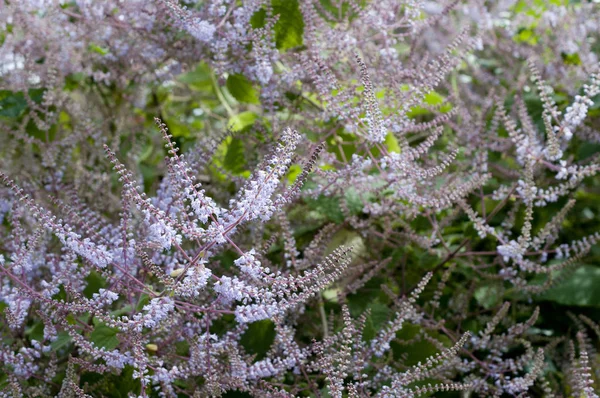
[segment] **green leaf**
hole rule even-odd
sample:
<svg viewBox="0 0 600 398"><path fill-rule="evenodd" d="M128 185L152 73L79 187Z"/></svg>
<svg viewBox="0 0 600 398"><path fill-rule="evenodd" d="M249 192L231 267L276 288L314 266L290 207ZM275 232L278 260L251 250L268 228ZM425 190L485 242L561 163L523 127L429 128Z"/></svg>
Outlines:
<svg viewBox="0 0 600 398"><path fill-rule="evenodd" d="M274 0L272 1L274 13L279 15L279 19L275 25L275 31L276 47L281 50L286 50L303 44L304 20L302 13L300 10L298 0Z"/></svg>
<svg viewBox="0 0 600 398"><path fill-rule="evenodd" d="M63 332L58 333L56 340L55 340L51 343L51 347L53 351L57 351L62 348L66 346L71 342L71 338L69 334L68 333L63 331Z"/></svg>
<svg viewBox="0 0 600 398"><path fill-rule="evenodd" d="M518 43L524 43L532 45L536 45L538 41L538 36L536 35L534 30L530 28L523 28L518 31L517 35L514 36L514 40Z"/></svg>
<svg viewBox="0 0 600 398"><path fill-rule="evenodd" d="M100 322L94 329L90 336L90 339L96 346L104 348L108 350L112 350L118 346L120 342L116 336L119 332L118 330L110 327Z"/></svg>
<svg viewBox="0 0 600 398"><path fill-rule="evenodd" d="M439 348L430 342L424 339L419 339L416 341L412 341L418 333L422 332L422 328L418 325L408 323L404 323L402 329L396 333L397 338L406 341L411 341L409 345L395 343L394 341L390 344L395 358L401 358L406 355L407 360L402 363L408 366L414 366L420 362L423 363L430 357L434 356L440 352ZM452 343L448 337L435 332L427 332L428 335L439 341L446 347L450 347Z"/></svg>
<svg viewBox="0 0 600 398"><path fill-rule="evenodd" d="M16 118L20 116L25 110L28 106L24 96L22 92L15 93L11 91L7 90L0 90L0 116L3 116L11 118Z"/></svg>
<svg viewBox="0 0 600 398"><path fill-rule="evenodd" d="M154 149L154 147L152 143L148 143L144 148L143 152L140 155L138 159L139 163L143 162L149 158L152 153Z"/></svg>
<svg viewBox="0 0 600 398"><path fill-rule="evenodd" d="M431 107L439 107L439 111L442 113L447 113L452 109L452 105L448 103L444 104L445 97L435 91L431 91L423 97L423 103ZM410 109L407 113L407 117L413 118L418 116L430 114L429 109L421 106L415 106Z"/></svg>
<svg viewBox="0 0 600 398"><path fill-rule="evenodd" d="M143 293L140 297L138 303L136 307L136 311L142 311L143 307L148 304L150 300L150 296L146 293Z"/></svg>
<svg viewBox="0 0 600 398"><path fill-rule="evenodd" d="M373 196L369 193L360 192L354 188L349 188L344 195L346 206L349 212L354 215L358 215L362 214L364 207L364 202Z"/></svg>
<svg viewBox="0 0 600 398"><path fill-rule="evenodd" d="M228 124L233 131L240 131L244 129L253 125L257 117L255 113L249 111L245 111L233 116L229 119Z"/></svg>
<svg viewBox="0 0 600 398"><path fill-rule="evenodd" d="M81 385L86 384L94 386L93 392L94 396L112 398L126 398L132 396L138 396L141 390L141 384L139 380L133 378L134 367L128 365L123 368L120 374L113 374L111 373L101 374L93 372L84 372L81 376Z"/></svg>
<svg viewBox="0 0 600 398"><path fill-rule="evenodd" d="M201 63L194 70L187 73L182 74L177 77L177 80L188 85L193 89L200 91L213 91L213 83L211 75L211 71L209 67L205 64Z"/></svg>
<svg viewBox="0 0 600 398"><path fill-rule="evenodd" d="M311 198L305 199L310 209L318 213L319 216L328 220L339 224L344 221L344 216L340 207L339 198L323 196L322 195L315 199Z"/></svg>
<svg viewBox="0 0 600 398"><path fill-rule="evenodd" d="M37 322L25 331L25 334L28 335L30 340L42 341L43 339L44 326L43 322L39 321L40 322Z"/></svg>
<svg viewBox="0 0 600 398"><path fill-rule="evenodd" d="M578 53L568 54L563 52L561 54L564 64L578 66L582 64L581 59Z"/></svg>
<svg viewBox="0 0 600 398"><path fill-rule="evenodd" d="M389 313L389 308L383 304L378 301L375 301L370 304L368 308L371 310L364 329L363 333L363 337L367 342L373 339L386 323L388 321Z"/></svg>
<svg viewBox="0 0 600 398"><path fill-rule="evenodd" d="M385 142L386 147L389 152L393 152L400 153L401 149L397 140L393 133L389 132L386 137Z"/></svg>
<svg viewBox="0 0 600 398"><path fill-rule="evenodd" d="M430 91L424 98L424 102L428 105L435 106L439 105L443 103L445 98L441 95L434 91Z"/></svg>
<svg viewBox="0 0 600 398"><path fill-rule="evenodd" d="M109 53L109 49L104 48L96 44L92 43L88 47L90 51L104 56L105 55Z"/></svg>
<svg viewBox="0 0 600 398"><path fill-rule="evenodd" d="M481 305L486 309L490 309L494 307L499 304L502 298L502 290L500 285L494 284L480 287L475 291L474 296L477 301Z"/></svg>
<svg viewBox="0 0 600 398"><path fill-rule="evenodd" d="M244 146L242 140L235 138L228 137L227 139L228 143L224 160L223 165L227 170L233 173L238 174L242 173L245 169L245 154Z"/></svg>
<svg viewBox="0 0 600 398"><path fill-rule="evenodd" d="M342 229L337 232L334 235L331 239L325 251L325 255L330 255L333 251L341 246L348 247L352 247L353 249L349 257L354 260L357 257L364 254L366 250L365 242L360 234L355 231L350 230L346 229Z"/></svg>
<svg viewBox="0 0 600 398"><path fill-rule="evenodd" d="M302 46L303 42L304 24L304 19L299 7L298 0L272 0L272 9L274 15L278 15L278 19L274 27L276 47L280 50L285 51L293 47ZM260 28L265 26L266 12L263 8L253 15L250 22L253 28Z"/></svg>
<svg viewBox="0 0 600 398"><path fill-rule="evenodd" d="M176 352L178 355L185 356L189 355L189 350L190 346L188 341L184 340L185 341L176 342L175 344Z"/></svg>
<svg viewBox="0 0 600 398"><path fill-rule="evenodd" d="M355 293L348 295L348 306L352 317L358 317L364 313L368 308L382 304L389 298L385 294L381 289L381 284L385 282L383 278L379 277L375 277L370 280L359 290Z"/></svg>
<svg viewBox="0 0 600 398"><path fill-rule="evenodd" d="M52 297L53 300L58 300L62 301L66 300L66 292L63 285L61 284L58 286L59 290L56 294L55 293Z"/></svg>
<svg viewBox="0 0 600 398"><path fill-rule="evenodd" d="M106 285L106 281L99 273L95 271L91 271L85 279L88 284L87 285L83 292L86 298L91 299L93 296L93 294L98 292L100 288L104 288Z"/></svg>
<svg viewBox="0 0 600 398"><path fill-rule="evenodd" d="M290 184L291 185L295 182L296 178L300 175L302 171L302 167L298 164L294 164L290 166L287 177L289 185Z"/></svg>
<svg viewBox="0 0 600 398"><path fill-rule="evenodd" d="M271 346L275 338L275 326L273 322L269 320L262 320L249 324L248 328L241 338L240 342L249 354L257 354L256 360L263 359Z"/></svg>
<svg viewBox="0 0 600 398"><path fill-rule="evenodd" d="M188 137L192 134L188 124L179 122L176 117L167 117L164 121L167 125L169 129L170 134L175 138L182 137Z"/></svg>
<svg viewBox="0 0 600 398"><path fill-rule="evenodd" d="M584 265L577 269L574 273L563 282L545 292L540 298L544 300L556 302L563 305L580 306L600 306L600 271L600 267L588 265Z"/></svg>
<svg viewBox="0 0 600 398"><path fill-rule="evenodd" d="M250 23L252 27L252 28L256 29L261 28L265 26L266 10L263 8L261 8L252 15L250 19Z"/></svg>
<svg viewBox="0 0 600 398"><path fill-rule="evenodd" d="M235 99L240 102L245 103L258 104L259 100L257 92L254 88L252 84L244 75L238 74L232 74L227 79L226 86L228 90Z"/></svg>
<svg viewBox="0 0 600 398"><path fill-rule="evenodd" d="M65 78L65 82L64 89L67 91L72 91L76 89L82 85L85 81L86 80L86 76L85 74L81 72L76 72L78 73L73 73L66 76Z"/></svg>
<svg viewBox="0 0 600 398"><path fill-rule="evenodd" d="M582 160L583 160L590 157L595 155L600 152L600 145L589 142L585 142L587 143L585 145L581 145L578 149L577 155L577 159Z"/></svg>

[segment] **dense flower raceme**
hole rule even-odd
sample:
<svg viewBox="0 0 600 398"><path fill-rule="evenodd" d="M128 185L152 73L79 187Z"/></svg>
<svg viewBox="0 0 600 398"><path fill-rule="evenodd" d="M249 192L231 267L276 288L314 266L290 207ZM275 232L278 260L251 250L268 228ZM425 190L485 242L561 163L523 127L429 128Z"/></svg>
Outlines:
<svg viewBox="0 0 600 398"><path fill-rule="evenodd" d="M5 138L0 150L0 396L217 396L241 392L255 396L410 397L460 391L469 396L598 396L598 314L555 295L561 283L596 274L594 249L600 236L593 221L600 210L596 196L600 68L597 57L600 11L594 2L447 1L391 0L373 1L275 0L145 1L3 1L0 16L0 125Z"/></svg>

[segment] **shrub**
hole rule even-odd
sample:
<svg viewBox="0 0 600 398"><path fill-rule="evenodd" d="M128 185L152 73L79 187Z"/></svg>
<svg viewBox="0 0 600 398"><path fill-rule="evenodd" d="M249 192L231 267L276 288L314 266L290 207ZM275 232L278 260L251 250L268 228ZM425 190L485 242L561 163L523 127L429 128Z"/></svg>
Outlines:
<svg viewBox="0 0 600 398"><path fill-rule="evenodd" d="M595 2L539 1L294 0L128 1L5 1L0 16L0 114L3 139L0 149L0 391L3 396L197 396L317 397L510 396L597 396L599 319L597 228L600 73L598 65L600 10Z"/></svg>

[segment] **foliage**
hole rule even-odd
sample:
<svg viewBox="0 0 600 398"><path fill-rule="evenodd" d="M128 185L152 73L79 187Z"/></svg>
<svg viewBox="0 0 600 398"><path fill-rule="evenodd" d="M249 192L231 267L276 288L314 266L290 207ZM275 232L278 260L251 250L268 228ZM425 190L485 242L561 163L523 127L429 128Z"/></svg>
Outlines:
<svg viewBox="0 0 600 398"><path fill-rule="evenodd" d="M600 306L598 153L600 149L600 10L595 2L551 0L469 0L436 2L412 0L8 1L1 2L0 23L0 397L109 397L258 396L365 397L468 396L597 397L600 381Z"/></svg>

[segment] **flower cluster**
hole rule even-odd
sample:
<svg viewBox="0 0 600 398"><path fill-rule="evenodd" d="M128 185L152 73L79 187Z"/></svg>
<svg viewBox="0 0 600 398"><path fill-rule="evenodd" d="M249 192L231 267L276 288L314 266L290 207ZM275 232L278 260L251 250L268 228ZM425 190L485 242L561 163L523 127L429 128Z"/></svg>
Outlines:
<svg viewBox="0 0 600 398"><path fill-rule="evenodd" d="M141 1L100 0L96 1L4 1L0 15L0 339L0 397L43 396L227 396L238 392L260 397L412 397L453 391L470 396L596 396L599 386L597 287L600 201L598 171L600 68L598 57L600 9L592 2L361 0L275 0Z"/></svg>

